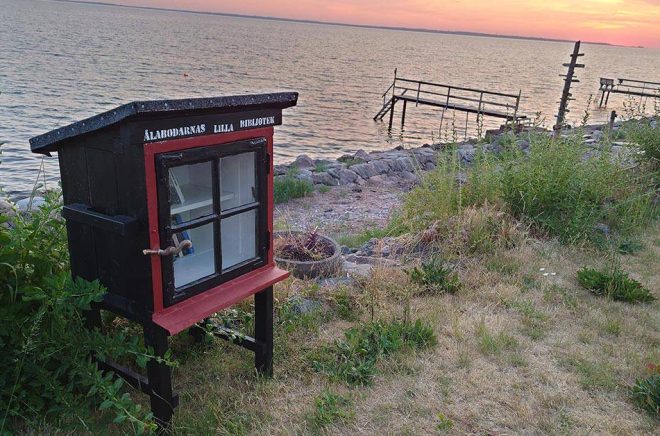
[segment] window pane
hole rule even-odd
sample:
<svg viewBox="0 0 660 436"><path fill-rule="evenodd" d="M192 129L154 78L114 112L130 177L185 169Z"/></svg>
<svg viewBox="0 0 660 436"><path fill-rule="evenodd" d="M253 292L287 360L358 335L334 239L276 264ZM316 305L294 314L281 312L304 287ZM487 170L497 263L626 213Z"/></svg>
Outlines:
<svg viewBox="0 0 660 436"><path fill-rule="evenodd" d="M213 223L190 229L172 235L172 243L176 248L183 240L188 240L192 242L192 247L181 251L178 255L173 255L173 263L175 288L179 288L191 283L204 277L209 276L215 273L214 232Z"/></svg>
<svg viewBox="0 0 660 436"><path fill-rule="evenodd" d="M249 259L255 258L257 254L256 227L256 210L252 210L221 220L222 250L222 269L224 270Z"/></svg>
<svg viewBox="0 0 660 436"><path fill-rule="evenodd" d="M212 181L212 161L206 162L169 168L170 193L170 203L172 223L177 224L188 221L211 214L213 210Z"/></svg>
<svg viewBox="0 0 660 436"><path fill-rule="evenodd" d="M221 210L226 210L254 202L258 198L256 190L255 160L256 152L249 152L225 157L220 160L220 173L222 192Z"/></svg>

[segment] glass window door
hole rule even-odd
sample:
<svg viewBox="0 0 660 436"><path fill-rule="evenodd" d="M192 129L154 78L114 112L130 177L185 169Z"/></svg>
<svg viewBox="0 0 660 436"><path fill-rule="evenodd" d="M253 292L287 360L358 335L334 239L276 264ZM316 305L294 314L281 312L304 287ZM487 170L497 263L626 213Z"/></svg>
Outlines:
<svg viewBox="0 0 660 436"><path fill-rule="evenodd" d="M168 306L251 270L264 264L267 250L266 181L267 161L265 157L265 139L260 139L208 147L203 147L157 155L159 206L161 245L164 250L170 247L173 254L162 257L162 265L164 289L164 303Z"/></svg>

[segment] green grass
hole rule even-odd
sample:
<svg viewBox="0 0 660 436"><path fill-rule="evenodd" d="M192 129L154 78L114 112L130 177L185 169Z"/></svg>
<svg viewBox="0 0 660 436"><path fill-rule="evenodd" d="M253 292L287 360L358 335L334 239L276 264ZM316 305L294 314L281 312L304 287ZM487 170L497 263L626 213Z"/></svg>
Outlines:
<svg viewBox="0 0 660 436"><path fill-rule="evenodd" d="M274 200L275 204L283 203L295 198L301 198L310 195L313 191L313 185L309 181L301 180L295 178L295 171L290 171L286 176L274 178L273 186L274 194Z"/></svg>
<svg viewBox="0 0 660 436"><path fill-rule="evenodd" d="M615 389L617 385L612 369L607 363L599 361L593 362L587 360L580 357L570 356L563 360L565 366L575 372L579 377L579 382L582 388L586 390L601 389L610 391Z"/></svg>
<svg viewBox="0 0 660 436"><path fill-rule="evenodd" d="M485 153L477 158L473 167L462 167L454 155L440 160L436 169L426 174L422 183L404 199L403 220L413 230L423 230L432 223L457 215L470 206L480 206L485 203L497 205L519 219L529 223L537 230L558 237L562 242L569 243L597 240L600 235L595 226L605 223L614 234L633 234L655 217L657 209L653 206L654 186L648 173L626 169L607 149L586 160L583 155L591 151L578 135L565 139L554 139L545 135L530 136L530 154L517 153L495 156ZM467 181L461 185L456 181L463 173L467 173Z"/></svg>
<svg viewBox="0 0 660 436"><path fill-rule="evenodd" d="M326 390L314 399L314 411L309 415L307 419L313 429L320 430L334 423L347 423L354 419L355 413L353 403L350 399L338 394Z"/></svg>
<svg viewBox="0 0 660 436"><path fill-rule="evenodd" d="M458 276L454 273L453 269L444 265L442 261L434 258L431 261L422 263L421 266L406 271L412 282L422 287L425 293L437 294L448 293L452 294L458 292L461 286Z"/></svg>
<svg viewBox="0 0 660 436"><path fill-rule="evenodd" d="M399 225L398 220L394 217L387 226L381 228L377 227L370 227L356 233L343 234L337 237L337 242L342 245L352 248L359 248L361 247L370 240L374 238L395 237L405 233L405 228Z"/></svg>
<svg viewBox="0 0 660 436"><path fill-rule="evenodd" d="M377 363L384 357L407 349L411 350L427 348L436 344L437 340L431 327L418 320L414 322L393 321L388 323L376 322L361 324L346 331L343 339L335 341L333 345L326 348L317 359L312 362L314 368L318 371L327 375L332 379L344 381L350 385L371 385L377 371Z"/></svg>
<svg viewBox="0 0 660 436"><path fill-rule="evenodd" d="M577 277L580 285L589 290L593 293L600 296L605 296L611 299L630 303L645 302L649 302L655 300L654 296L636 280L630 278L628 274L615 267L605 271L600 271L590 268L585 267L577 272Z"/></svg>
<svg viewBox="0 0 660 436"><path fill-rule="evenodd" d="M483 319L477 326L476 335L478 348L483 354L490 355L499 355L504 351L515 351L519 345L517 340L513 337L503 332L496 334L492 334L485 325L485 321Z"/></svg>
<svg viewBox="0 0 660 436"><path fill-rule="evenodd" d="M631 395L633 399L637 404L648 412L652 416L656 418L660 418L660 373L656 368L655 373L645 378L639 378L631 388Z"/></svg>

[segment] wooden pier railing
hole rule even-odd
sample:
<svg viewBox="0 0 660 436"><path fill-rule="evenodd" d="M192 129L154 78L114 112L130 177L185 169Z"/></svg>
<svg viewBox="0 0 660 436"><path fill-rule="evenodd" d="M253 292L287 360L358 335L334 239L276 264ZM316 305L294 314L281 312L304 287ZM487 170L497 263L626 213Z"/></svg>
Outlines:
<svg viewBox="0 0 660 436"><path fill-rule="evenodd" d="M599 104L599 107L606 106L611 93L615 93L634 96L643 97L660 98L660 82L654 82L620 78L615 80L616 79L600 78L600 86L601 96Z"/></svg>
<svg viewBox="0 0 660 436"><path fill-rule="evenodd" d="M513 94L448 85L418 80L414 80L398 77L395 69L393 82L383 94L383 105L373 119L382 120L389 112L389 128L392 128L395 104L401 100L403 104L401 119L401 126L404 126L407 105L408 101L417 105L423 105L443 108L442 117L444 117L445 111L449 109L466 113L466 125L468 113L475 114L479 117L486 116L504 119L510 121L523 120L526 116L518 114L521 92Z"/></svg>

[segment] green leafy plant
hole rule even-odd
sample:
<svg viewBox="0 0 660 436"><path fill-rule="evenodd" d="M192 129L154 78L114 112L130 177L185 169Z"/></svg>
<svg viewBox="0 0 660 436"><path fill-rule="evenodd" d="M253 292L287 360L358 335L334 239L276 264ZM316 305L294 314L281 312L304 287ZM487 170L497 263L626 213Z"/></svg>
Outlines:
<svg viewBox="0 0 660 436"><path fill-rule="evenodd" d="M83 312L93 303L101 300L104 290L98 282L87 282L81 279L73 280L70 275L64 223L59 214L61 205L58 193L47 193L45 205L29 214L12 216L10 226L7 217L0 216L0 402L3 406L0 415L0 434L19 432L46 423L57 428L88 431L92 422L106 422L114 416L114 424L132 426L131 432L141 433L155 429L151 414L134 402L125 390L123 380L114 378L112 374L100 371L90 357L93 352L100 358L110 357L114 360L132 360L143 367L151 354L139 343L139 337L130 337L120 331L109 336L84 327ZM100 414L93 412L97 408L105 412Z"/></svg>
<svg viewBox="0 0 660 436"><path fill-rule="evenodd" d="M432 259L431 261L423 263L420 267L416 267L406 271L411 281L423 287L426 292L437 294L448 293L456 293L461 287L459 277L454 273L453 268L446 267L443 262L437 259Z"/></svg>
<svg viewBox="0 0 660 436"><path fill-rule="evenodd" d="M437 429L441 431L447 431L452 429L454 425L454 422L443 413L439 411L436 415L439 421L437 425Z"/></svg>
<svg viewBox="0 0 660 436"><path fill-rule="evenodd" d="M333 423L338 422L344 423L349 422L354 418L355 414L353 407L353 402L349 399L326 390L314 399L315 409L308 419L313 428L321 429Z"/></svg>
<svg viewBox="0 0 660 436"><path fill-rule="evenodd" d="M583 268L577 272L577 277L580 285L589 290L596 295L605 296L611 299L630 303L643 302L649 302L655 300L655 297L637 281L629 277L629 275L616 266L606 271L601 271L586 267Z"/></svg>
<svg viewBox="0 0 660 436"><path fill-rule="evenodd" d="M650 375L644 378L637 379L631 389L631 395L633 399L637 404L648 412L652 416L660 419L660 365L649 364L648 367Z"/></svg>
<svg viewBox="0 0 660 436"><path fill-rule="evenodd" d="M435 345L437 340L431 327L425 324L420 320L413 322L392 321L388 323L376 322L361 324L346 331L344 339L337 341L325 350L325 358L313 361L313 365L316 370L326 374L332 378L342 380L351 385L371 385L376 372L376 365L382 357L407 349L423 349Z"/></svg>

